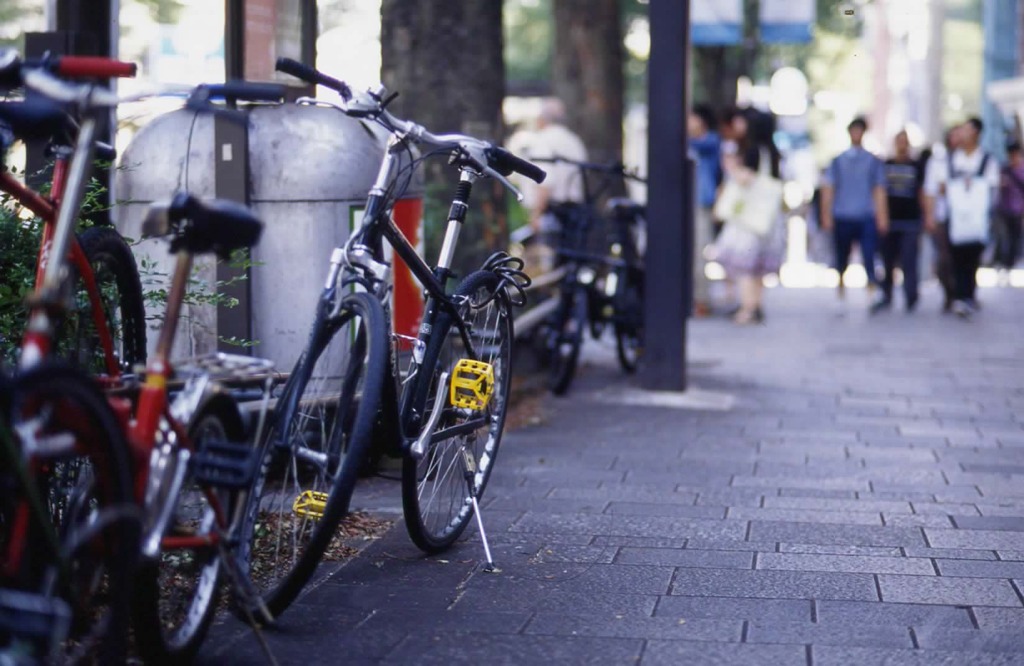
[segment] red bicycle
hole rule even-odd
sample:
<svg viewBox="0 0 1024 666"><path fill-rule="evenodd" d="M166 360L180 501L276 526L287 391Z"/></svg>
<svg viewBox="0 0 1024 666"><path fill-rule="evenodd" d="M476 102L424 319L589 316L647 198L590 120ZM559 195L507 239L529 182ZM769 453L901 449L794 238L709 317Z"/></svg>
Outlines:
<svg viewBox="0 0 1024 666"><path fill-rule="evenodd" d="M26 513L37 529L62 532L70 524L92 525L105 507L135 509L142 538L89 536L87 552L119 553L125 563L140 558L139 567L106 568L93 580L117 585L120 600L127 574L131 576L133 619L138 649L148 662L176 663L193 657L215 611L220 581L227 575L243 609L260 609L259 599L236 553L246 514L242 511L257 459L247 443L238 407L222 388L225 382L264 383L266 393L257 433L261 430L274 377L266 361L221 355L193 360L188 367L172 368L169 357L195 254L221 254L255 243L263 226L246 208L227 202L203 202L183 193L165 207L153 207L142 229L146 235L168 235L177 258L159 341L141 382L128 374L108 383L108 396L95 400L98 385L79 370L51 369L46 361L31 365L26 361L52 347L52 324L61 317L62 258L67 257L76 212L81 203L94 147L96 118L120 101L108 91L93 86L68 84L38 69L22 73L26 86L40 94L38 103L0 107L0 117L24 131L51 133L71 106L83 116L44 272L33 296L29 332L22 362L7 410L0 410L0 426L8 423L18 438L12 447L1 426L0 441L26 463L10 467L24 483L4 483L9 467L0 468L0 542L20 557L31 542L19 530L19 515ZM229 85L199 87L189 97L185 107L244 121L244 115L210 105L211 96L245 99L279 98L281 87ZM53 464L32 453L37 442L60 442L61 457ZM74 410L64 408L73 399L63 389L64 384L93 390ZM89 614L51 612L45 620L53 628L64 618L90 624ZM120 465L116 498L104 492L113 473L105 471L115 454ZM64 562L58 551L40 553L39 562L47 566ZM0 626L3 630L4 602L22 589L0 589ZM41 374L47 390L23 386L26 377ZM74 590L46 597L66 604ZM107 631L111 621L96 631L107 638L128 633ZM84 507L79 514L51 508L70 505ZM19 627L21 634L31 635L30 628ZM4 487L17 489L5 497Z"/></svg>
<svg viewBox="0 0 1024 666"><path fill-rule="evenodd" d="M0 124L6 122L17 138L47 140L47 153L55 159L49 195L34 191L8 171L0 171L0 189L41 219L43 223L34 284L42 286L49 261L56 249L69 259L70 279L63 282L63 293L52 295L65 301L62 318L53 337L44 334L49 324L33 314L24 337L19 365L29 368L52 351L87 371L114 379L136 364L144 362L146 354L145 312L139 273L130 247L114 228L96 225L70 237L66 244L54 243L58 215L69 186L70 163L79 129L71 115L46 100L0 102ZM0 54L0 89L19 87L24 72L39 69L65 78L92 79L135 76L136 64L100 57L60 56L22 62L14 51ZM112 162L116 154L111 146L92 140L95 158ZM64 207L72 221L79 213L79 205ZM94 127L89 132L94 137Z"/></svg>
<svg viewBox="0 0 1024 666"><path fill-rule="evenodd" d="M122 421L89 373L54 362L54 322L63 320L69 258L79 257L79 274L91 280L92 294L99 303L100 287L84 249L88 245L75 242L73 232L94 150L95 118L86 117L80 130L64 137L69 128L68 112L63 106L42 100L0 102L0 118L19 138L58 137L53 146L77 145L69 167L69 153L60 153L54 177L55 198L47 200L4 174L3 186L45 219L45 233L18 374L9 380L0 377L0 556L0 662L10 657L17 663L37 660L123 662L126 646L129 594L133 582L141 513L132 500L132 466ZM98 76L118 73L131 65L105 59L51 59L27 66L7 56L0 58L0 88L19 87L26 72L55 68L64 74ZM106 327L105 312L96 310L97 323ZM114 362L108 368L115 376L121 369Z"/></svg>

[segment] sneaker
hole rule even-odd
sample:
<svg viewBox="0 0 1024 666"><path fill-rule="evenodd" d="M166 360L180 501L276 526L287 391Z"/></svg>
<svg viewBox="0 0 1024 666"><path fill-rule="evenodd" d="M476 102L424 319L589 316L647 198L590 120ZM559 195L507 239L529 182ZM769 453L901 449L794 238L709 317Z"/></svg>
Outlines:
<svg viewBox="0 0 1024 666"><path fill-rule="evenodd" d="M966 301L962 300L957 300L952 303L952 307L951 309L954 314L964 319L969 318L973 311Z"/></svg>

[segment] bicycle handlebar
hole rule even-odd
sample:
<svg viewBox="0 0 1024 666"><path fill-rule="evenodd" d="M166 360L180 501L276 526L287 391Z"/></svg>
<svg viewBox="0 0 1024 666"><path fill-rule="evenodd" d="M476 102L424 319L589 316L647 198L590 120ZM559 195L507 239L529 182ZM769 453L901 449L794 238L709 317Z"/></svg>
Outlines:
<svg viewBox="0 0 1024 666"><path fill-rule="evenodd" d="M646 179L636 175L635 171L629 171L621 161L617 161L607 164L595 163L571 159L559 156L548 157L550 158L533 157L529 158L534 162L541 163L556 163L567 164L578 167L583 170L593 171L610 175L618 176L641 183L646 183Z"/></svg>
<svg viewBox="0 0 1024 666"><path fill-rule="evenodd" d="M71 83L58 78L42 69L34 69L23 72L24 84L50 100L59 104L75 107L84 114L94 114L97 110L115 107L122 101L132 101L149 97L164 95L179 95L184 91L177 87L172 87L162 92L148 93L121 98L108 89L89 84ZM220 108L211 103L211 98L221 96L212 94L219 91L223 94L225 90L236 93L239 98L252 98L258 94L263 95L271 90L264 84L242 84L242 81L229 84L200 85L191 89L184 107L197 112L208 113L223 117L233 122L244 123L246 119L245 113L231 109ZM245 91L249 91L251 95L244 95Z"/></svg>
<svg viewBox="0 0 1024 666"><path fill-rule="evenodd" d="M134 78L137 73L137 65L131 62L121 61L109 58L88 56L62 56L53 58L44 67L62 77L75 78Z"/></svg>
<svg viewBox="0 0 1024 666"><path fill-rule="evenodd" d="M254 102L282 102L285 97L285 88L284 84L250 82L246 81L231 81L221 84L202 84L209 93L209 99L227 99Z"/></svg>
<svg viewBox="0 0 1024 666"><path fill-rule="evenodd" d="M352 91L346 83L322 73L314 68L289 58L281 57L276 60L276 70L285 73L312 84L322 85L338 92L346 102L352 98Z"/></svg>
<svg viewBox="0 0 1024 666"><path fill-rule="evenodd" d="M338 92L345 102L339 106L331 104L350 117L376 119L394 134L403 138L408 137L419 143L441 150L457 150L477 168L500 181L504 185L521 197L517 189L504 177L515 172L539 183L547 177L544 170L500 147L474 137L458 134L435 135L416 123L395 117L385 107L391 98L384 98L384 89L356 93L344 82L324 74L313 68L288 58L278 58L276 65L277 70L290 74L308 82L321 84Z"/></svg>
<svg viewBox="0 0 1024 666"><path fill-rule="evenodd" d="M15 50L0 51L0 88L16 88L23 84L25 73L35 70L40 70L65 78L133 78L137 72L137 64L105 57L85 56L57 56L49 55L36 59L22 60Z"/></svg>

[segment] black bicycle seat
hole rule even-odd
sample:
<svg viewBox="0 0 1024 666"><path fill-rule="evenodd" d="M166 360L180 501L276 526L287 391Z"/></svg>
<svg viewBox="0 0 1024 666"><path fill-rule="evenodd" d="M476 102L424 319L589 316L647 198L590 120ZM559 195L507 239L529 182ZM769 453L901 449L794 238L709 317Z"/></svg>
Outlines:
<svg viewBox="0 0 1024 666"><path fill-rule="evenodd" d="M257 243L262 232L263 224L247 207L231 201L220 199L201 200L188 193L179 193L167 204L152 205L142 226L144 236L159 236L172 235L171 252L184 251L195 255L212 253L226 259L234 250L253 246Z"/></svg>
<svg viewBox="0 0 1024 666"><path fill-rule="evenodd" d="M17 138L25 140L47 139L64 134L70 121L67 112L58 104L42 99L34 99L20 101L0 102L0 119L6 123Z"/></svg>

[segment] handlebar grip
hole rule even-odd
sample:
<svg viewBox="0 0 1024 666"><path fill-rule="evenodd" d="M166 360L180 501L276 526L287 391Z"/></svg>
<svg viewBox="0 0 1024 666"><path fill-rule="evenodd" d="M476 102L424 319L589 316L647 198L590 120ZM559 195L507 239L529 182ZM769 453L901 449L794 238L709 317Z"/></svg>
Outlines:
<svg viewBox="0 0 1024 666"><path fill-rule="evenodd" d="M507 175L514 171L530 179L539 184L545 180L547 174L544 170L532 163L515 155L508 151L500 147L494 147L490 156L493 168L503 175Z"/></svg>
<svg viewBox="0 0 1024 666"><path fill-rule="evenodd" d="M229 98L237 100L257 102L282 102L285 96L285 88L284 84L264 83L259 83L244 81L230 81L223 84L207 84L208 96L215 99Z"/></svg>
<svg viewBox="0 0 1024 666"><path fill-rule="evenodd" d="M290 58L283 57L277 59L275 69L310 83L322 85L337 91L346 102L351 98L352 94L348 85L344 82L324 74L313 68Z"/></svg>
<svg viewBox="0 0 1024 666"><path fill-rule="evenodd" d="M103 57L85 56L62 56L55 59L51 71L60 76L70 78L128 78L135 77L137 72L137 64Z"/></svg>

